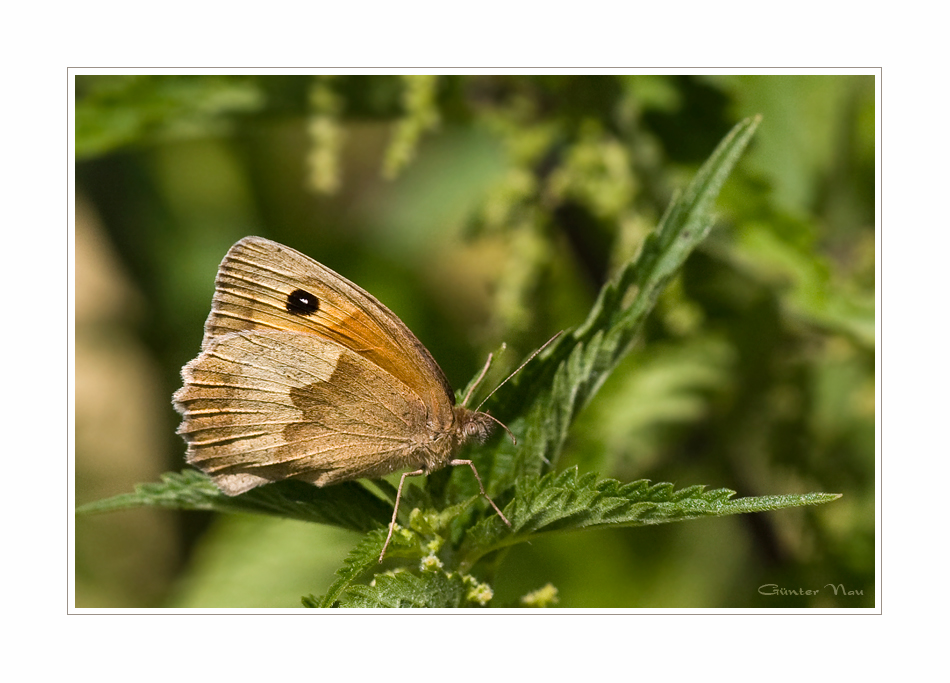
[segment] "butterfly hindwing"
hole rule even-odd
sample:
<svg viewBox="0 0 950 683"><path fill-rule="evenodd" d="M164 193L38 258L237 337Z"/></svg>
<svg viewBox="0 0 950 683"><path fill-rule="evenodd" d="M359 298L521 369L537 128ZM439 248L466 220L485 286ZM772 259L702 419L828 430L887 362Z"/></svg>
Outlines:
<svg viewBox="0 0 950 683"><path fill-rule="evenodd" d="M187 461L208 473L225 492L233 495L268 481L295 477L321 485L362 477L374 478L416 462L409 456L418 446L418 435L425 433L426 407L416 394L373 363L337 343L311 335L272 330L229 333L216 338L183 371L185 385L173 398L184 419L179 430L188 443Z"/></svg>

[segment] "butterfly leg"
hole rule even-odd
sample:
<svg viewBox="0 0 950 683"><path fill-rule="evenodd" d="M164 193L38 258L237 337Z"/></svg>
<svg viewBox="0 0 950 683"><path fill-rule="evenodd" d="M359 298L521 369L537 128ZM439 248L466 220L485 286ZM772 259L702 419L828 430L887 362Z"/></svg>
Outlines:
<svg viewBox="0 0 950 683"><path fill-rule="evenodd" d="M509 520L504 515L491 498L487 494L479 475L472 461L470 460L457 460L459 459L449 461L448 466L468 465L472 470L480 489L481 494L487 499L498 515L508 527L512 526Z"/></svg>
<svg viewBox="0 0 950 683"><path fill-rule="evenodd" d="M392 517L387 536L379 557L379 563L382 563L384 555L393 534L396 523L397 515L405 478L409 476L415 476L427 473L425 469L419 469L419 470L403 473L400 479Z"/></svg>

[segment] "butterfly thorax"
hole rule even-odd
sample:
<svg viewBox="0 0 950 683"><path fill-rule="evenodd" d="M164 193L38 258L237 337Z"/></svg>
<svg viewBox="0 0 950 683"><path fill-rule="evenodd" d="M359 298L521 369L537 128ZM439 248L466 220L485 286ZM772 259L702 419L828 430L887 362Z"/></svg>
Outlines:
<svg viewBox="0 0 950 683"><path fill-rule="evenodd" d="M445 467L463 445L471 441L483 442L489 437L495 426L494 420L485 413L471 410L463 406L455 405L453 409L455 419L452 425L442 428L430 426L429 432L430 440L426 443L420 444L417 452L422 458L421 466L431 472Z"/></svg>

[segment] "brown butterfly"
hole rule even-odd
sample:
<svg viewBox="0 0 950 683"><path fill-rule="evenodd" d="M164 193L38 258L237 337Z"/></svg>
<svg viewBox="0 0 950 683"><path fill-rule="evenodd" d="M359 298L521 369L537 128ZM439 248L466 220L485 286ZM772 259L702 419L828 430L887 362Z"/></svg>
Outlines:
<svg viewBox="0 0 950 683"><path fill-rule="evenodd" d="M230 249L218 269L211 312L205 324L201 353L181 370L185 385L173 395L174 407L184 416L178 431L187 442L187 462L206 472L224 493L235 496L263 484L291 478L322 486L360 478L378 478L403 468L414 468L401 476L389 533L380 555L381 562L392 536L405 477L430 473L446 466L466 465L471 467L482 493L509 528L511 523L488 496L472 461L452 457L465 441L486 439L497 420L488 414L456 404L454 392L431 354L394 313L366 291L296 250L259 237L245 237Z"/></svg>

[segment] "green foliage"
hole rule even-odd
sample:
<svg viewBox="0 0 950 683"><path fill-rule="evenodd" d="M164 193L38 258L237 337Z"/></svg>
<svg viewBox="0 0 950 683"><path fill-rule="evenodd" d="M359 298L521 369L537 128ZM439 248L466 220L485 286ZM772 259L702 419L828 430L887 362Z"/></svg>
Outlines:
<svg viewBox="0 0 950 683"><path fill-rule="evenodd" d="M366 531L377 527L391 516L391 508L365 488L352 482L323 489L293 481L282 482L277 485L257 488L239 497L230 497L222 493L204 474L191 470L185 470L180 473L165 473L161 483L148 483L136 485L135 492L87 504L78 508L77 513L106 512L129 508L147 506L187 510L200 510L230 513L265 514L284 518L332 525L357 531Z"/></svg>
<svg viewBox="0 0 950 683"><path fill-rule="evenodd" d="M95 206L149 313L141 334L161 369L160 402L178 386L177 370L195 351L216 262L235 239L254 232L291 244L357 281L401 315L456 382L478 365L477 350L507 341L518 356L559 329L569 330L485 403L518 437L517 447L501 436L470 452L490 494L515 525L511 531L492 515L468 468L445 469L406 487L395 538L382 567L377 561L395 492L388 481L319 488L286 481L227 499L204 476L188 471L80 509L91 512L134 507L252 513L262 526L293 518L335 526L352 551L329 589L315 573L307 606L748 606L829 606L825 603L757 597L758 582L843 582L873 595L874 299L873 78L604 76L242 77L87 77L77 82L77 180ZM810 505L832 497L799 491L843 491L835 506L621 533L609 529ZM274 561L234 604L263 604L275 568L294 559L262 534L254 551ZM216 547L222 569L240 562L239 534L208 533L198 547ZM156 432L168 435L168 462L181 462L168 408ZM764 124L748 118L700 165L734 120L762 112ZM121 442L110 428L110 443L126 457L139 449ZM690 485L697 481L729 486L745 496ZM299 546L312 525L296 525ZM332 567L343 556L323 548ZM673 598L674 580L690 589ZM113 485L84 500L124 489ZM247 518L231 514L229 529Z"/></svg>
<svg viewBox="0 0 950 683"><path fill-rule="evenodd" d="M614 480L598 480L594 474L579 476L575 468L559 473L550 473L538 480L518 480L514 499L504 509L512 525L510 530L495 517L485 518L469 529L458 551L441 554L459 573L445 572L443 562L434 554L446 545L447 520L443 514L440 526L410 522L411 529L395 535L388 556L400 558L401 572L392 577L377 574L375 588L352 584L362 576L378 571L378 556L386 535L381 531L369 533L348 557L335 582L324 597L304 599L305 606L316 607L346 606L363 607L436 606L460 607L463 583L474 581L468 573L481 558L512 545L530 541L542 534L610 526L632 527L825 503L840 498L837 494L810 494L731 499L735 492L724 489L705 491L701 485L678 490L668 483L652 484L645 480L624 484ZM405 560L420 568L421 578L408 573ZM435 594L425 595L430 587Z"/></svg>
<svg viewBox="0 0 950 683"><path fill-rule="evenodd" d="M372 570L385 536L374 529L348 558L329 594L320 600L306 599L305 604L313 606L380 607L458 607L471 601L466 583L486 602L491 589L475 590L480 584L468 574L483 557L543 534L601 526L636 526L820 503L839 497L831 493L729 500L734 492L722 489L707 492L699 485L676 491L671 483L651 485L646 480L624 485L615 480L598 480L594 473L579 477L576 469L542 475L556 462L574 418L620 361L662 291L710 229L709 208L755 130L758 121L746 120L723 141L681 197L675 199L654 234L645 241L638 257L627 263L601 291L586 321L541 353L499 400L504 415L522 440L519 447L500 445L487 487L497 495L514 495L504 508L512 525L509 530L497 517L477 515L461 533L452 527L470 502L456 496L443 498L441 508L413 509L409 533L403 530L395 536L388 557L399 559L401 572L377 574L370 585L352 583ZM279 482L232 499L220 493L207 479L192 473L165 476L162 484L139 485L135 493L84 506L79 512L99 512L143 505L231 512L265 513L366 531L385 523L386 514L380 500L354 483L320 489L293 482ZM418 575L408 570L406 559L417 566Z"/></svg>
<svg viewBox="0 0 950 683"><path fill-rule="evenodd" d="M637 258L629 260L602 289L585 322L559 340L532 366L527 367L517 383L499 401L507 400L509 406L531 406L518 417L503 404L500 414L511 422L513 431L522 435L527 445L510 455L504 464L510 479L539 474L544 464L554 462L559 454L575 416L594 394L633 344L637 333L661 292L681 267L692 250L705 239L711 226L710 208L721 187L758 125L758 120L747 120L738 125L716 150L681 197L674 199L655 232L646 239ZM531 387L528 392L518 391L518 387ZM547 388L538 390L543 383Z"/></svg>
<svg viewBox="0 0 950 683"><path fill-rule="evenodd" d="M516 497L506 510L511 510L512 529L506 532L494 517L484 520L471 530L459 552L462 566L471 566L487 553L520 542L527 541L537 534L602 526L640 526L692 519L771 510L829 502L841 496L837 494L813 494L731 499L735 492L725 489L706 491L699 485L677 490L669 483L652 484L644 479L624 485L615 480L598 480L593 473L581 476L572 468L559 474L550 473L538 481L518 481Z"/></svg>
<svg viewBox="0 0 950 683"><path fill-rule="evenodd" d="M197 79L186 77L117 77L102 76L83 78L78 85L80 93L76 108L76 158L91 157L127 145L173 137L204 135L210 130L227 130L229 115L256 112L264 105L263 94L254 82L246 78L224 77Z"/></svg>
<svg viewBox="0 0 950 683"><path fill-rule="evenodd" d="M403 103L405 114L397 125L383 165L383 174L388 178L395 178L398 174L414 157L422 135L426 132L437 127L439 122L439 115L435 100L437 93L437 78L433 76L416 75L403 77L404 86Z"/></svg>

